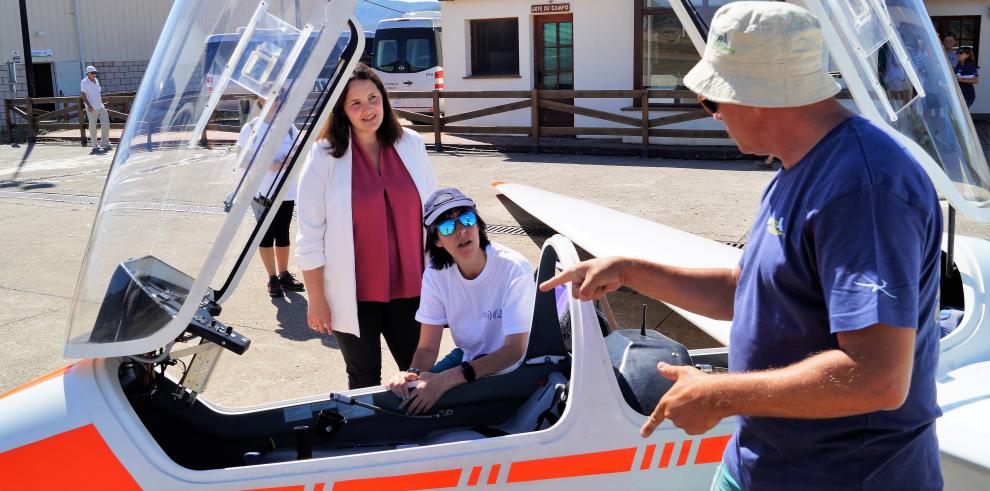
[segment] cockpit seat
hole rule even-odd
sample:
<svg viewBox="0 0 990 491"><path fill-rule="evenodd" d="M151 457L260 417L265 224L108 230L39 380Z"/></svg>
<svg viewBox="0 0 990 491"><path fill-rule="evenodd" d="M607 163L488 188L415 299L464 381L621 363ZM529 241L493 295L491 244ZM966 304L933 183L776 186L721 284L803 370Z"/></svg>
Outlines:
<svg viewBox="0 0 990 491"><path fill-rule="evenodd" d="M561 415L566 398L568 380L561 372L551 372L547 378L547 383L539 388L519 409L512 418L498 425L487 427L464 428L434 432L426 436L422 441L421 445L431 445L461 441L474 440L503 435L523 433L547 428L553 425Z"/></svg>

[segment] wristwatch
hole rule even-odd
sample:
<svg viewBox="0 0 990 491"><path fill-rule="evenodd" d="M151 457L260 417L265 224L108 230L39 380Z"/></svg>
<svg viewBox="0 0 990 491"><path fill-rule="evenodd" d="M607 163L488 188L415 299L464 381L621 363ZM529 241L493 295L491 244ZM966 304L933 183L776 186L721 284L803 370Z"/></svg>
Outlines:
<svg viewBox="0 0 990 491"><path fill-rule="evenodd" d="M474 369L470 363L465 361L460 364L462 371L463 375L467 383L473 382L476 378L476 374Z"/></svg>
<svg viewBox="0 0 990 491"><path fill-rule="evenodd" d="M405 372L415 374L418 378L421 374L421 369L412 367L408 369Z"/></svg>

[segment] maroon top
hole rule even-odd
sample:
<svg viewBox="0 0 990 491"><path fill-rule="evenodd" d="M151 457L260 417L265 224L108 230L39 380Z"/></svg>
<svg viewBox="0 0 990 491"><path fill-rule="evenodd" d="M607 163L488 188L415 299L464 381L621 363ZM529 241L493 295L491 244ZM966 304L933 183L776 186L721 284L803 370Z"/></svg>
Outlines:
<svg viewBox="0 0 990 491"><path fill-rule="evenodd" d="M380 173L375 171L374 164L357 143L352 141L352 209L357 301L387 302L393 299L418 297L420 293L424 262L422 235L422 207L418 190L401 159L393 147L381 150Z"/></svg>

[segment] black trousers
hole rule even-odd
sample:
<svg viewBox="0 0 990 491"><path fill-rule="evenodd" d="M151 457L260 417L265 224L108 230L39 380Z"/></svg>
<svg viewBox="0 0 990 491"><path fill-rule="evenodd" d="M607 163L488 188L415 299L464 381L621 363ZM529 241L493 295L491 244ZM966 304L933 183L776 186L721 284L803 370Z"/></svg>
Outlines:
<svg viewBox="0 0 990 491"><path fill-rule="evenodd" d="M334 331L334 335L345 362L349 389L381 385L381 337L384 337L392 356L401 371L409 368L419 340L420 324L414 318L419 305L419 297L405 299L395 299L388 302L357 302L360 337L351 334Z"/></svg>
<svg viewBox="0 0 990 491"><path fill-rule="evenodd" d="M290 244L290 224L292 219L294 208L294 201L283 201L280 206L275 215L259 246L260 247L269 248L274 246L281 247L288 247Z"/></svg>

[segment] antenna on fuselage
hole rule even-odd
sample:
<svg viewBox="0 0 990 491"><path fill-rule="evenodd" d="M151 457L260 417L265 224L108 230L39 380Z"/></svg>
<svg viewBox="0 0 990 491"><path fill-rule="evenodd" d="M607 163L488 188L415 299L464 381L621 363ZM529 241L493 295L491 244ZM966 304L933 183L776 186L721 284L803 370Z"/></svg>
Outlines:
<svg viewBox="0 0 990 491"><path fill-rule="evenodd" d="M646 336L646 323L647 309L647 305L645 302L642 306L642 313L641 332L641 336Z"/></svg>

